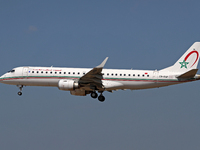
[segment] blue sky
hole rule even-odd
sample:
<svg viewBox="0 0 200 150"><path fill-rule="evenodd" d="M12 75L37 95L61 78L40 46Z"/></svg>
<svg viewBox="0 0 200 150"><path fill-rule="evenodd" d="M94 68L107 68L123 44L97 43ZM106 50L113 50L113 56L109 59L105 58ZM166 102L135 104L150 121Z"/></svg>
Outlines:
<svg viewBox="0 0 200 150"><path fill-rule="evenodd" d="M184 0L164 1L153 0L149 1L132 0L84 1L53 0L15 1L0 1L0 50L1 54L0 65L0 75L17 66L49 66L74 67L93 67L98 65L108 56L109 58L104 68L162 69L174 64L185 51L195 42L200 40L200 23L199 19L200 9L200 1L195 0L189 1ZM106 101L102 104L89 96L81 97L72 96L69 92L60 91L56 88L42 87L24 87L22 98L17 95L18 87L1 84L0 115L0 149L8 150L13 149L17 150L26 149L33 150L37 149L60 150L69 149L100 150L104 149L108 150L135 149L142 150L151 149L158 150L179 149L186 150L190 149L198 150L200 146L200 119L199 82L194 82L156 89L132 91L120 91L112 93L105 92Z"/></svg>

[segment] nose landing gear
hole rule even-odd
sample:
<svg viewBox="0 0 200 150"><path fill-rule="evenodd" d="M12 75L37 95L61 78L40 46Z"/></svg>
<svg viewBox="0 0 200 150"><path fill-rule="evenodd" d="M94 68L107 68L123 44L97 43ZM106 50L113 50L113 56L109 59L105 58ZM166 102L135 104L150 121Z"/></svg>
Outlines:
<svg viewBox="0 0 200 150"><path fill-rule="evenodd" d="M18 88L19 86L20 91L17 93L20 97L22 95L22 91L23 85L17 85Z"/></svg>

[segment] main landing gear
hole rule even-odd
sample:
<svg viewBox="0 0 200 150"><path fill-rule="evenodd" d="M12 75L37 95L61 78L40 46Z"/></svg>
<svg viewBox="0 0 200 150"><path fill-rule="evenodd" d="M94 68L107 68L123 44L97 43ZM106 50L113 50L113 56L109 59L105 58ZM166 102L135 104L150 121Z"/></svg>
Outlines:
<svg viewBox="0 0 200 150"><path fill-rule="evenodd" d="M91 93L91 97L95 99L96 98L98 98L97 97L99 98L98 99L100 102L104 102L105 100L105 98L102 94L102 92L99 96L99 97L98 96L98 94L94 91Z"/></svg>
<svg viewBox="0 0 200 150"><path fill-rule="evenodd" d="M20 97L22 95L22 91L23 85L17 85L18 88L19 86L20 91L17 93Z"/></svg>

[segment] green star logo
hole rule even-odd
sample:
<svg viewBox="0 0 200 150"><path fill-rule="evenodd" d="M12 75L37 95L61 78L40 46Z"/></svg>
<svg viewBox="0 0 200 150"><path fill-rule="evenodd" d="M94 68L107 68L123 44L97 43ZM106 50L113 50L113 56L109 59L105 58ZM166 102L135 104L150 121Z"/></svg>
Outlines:
<svg viewBox="0 0 200 150"><path fill-rule="evenodd" d="M187 68L187 64L189 64L189 62L185 62L185 60L182 61L184 62L178 62L181 64L181 68L185 67L186 68Z"/></svg>

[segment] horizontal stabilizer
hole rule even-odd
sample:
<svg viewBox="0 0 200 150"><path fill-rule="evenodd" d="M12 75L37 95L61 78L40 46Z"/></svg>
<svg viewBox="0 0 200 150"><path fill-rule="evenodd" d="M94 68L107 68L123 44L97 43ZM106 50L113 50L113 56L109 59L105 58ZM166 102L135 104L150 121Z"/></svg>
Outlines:
<svg viewBox="0 0 200 150"><path fill-rule="evenodd" d="M199 69L193 69L185 73L178 76L177 78L193 78L196 74L198 70Z"/></svg>

